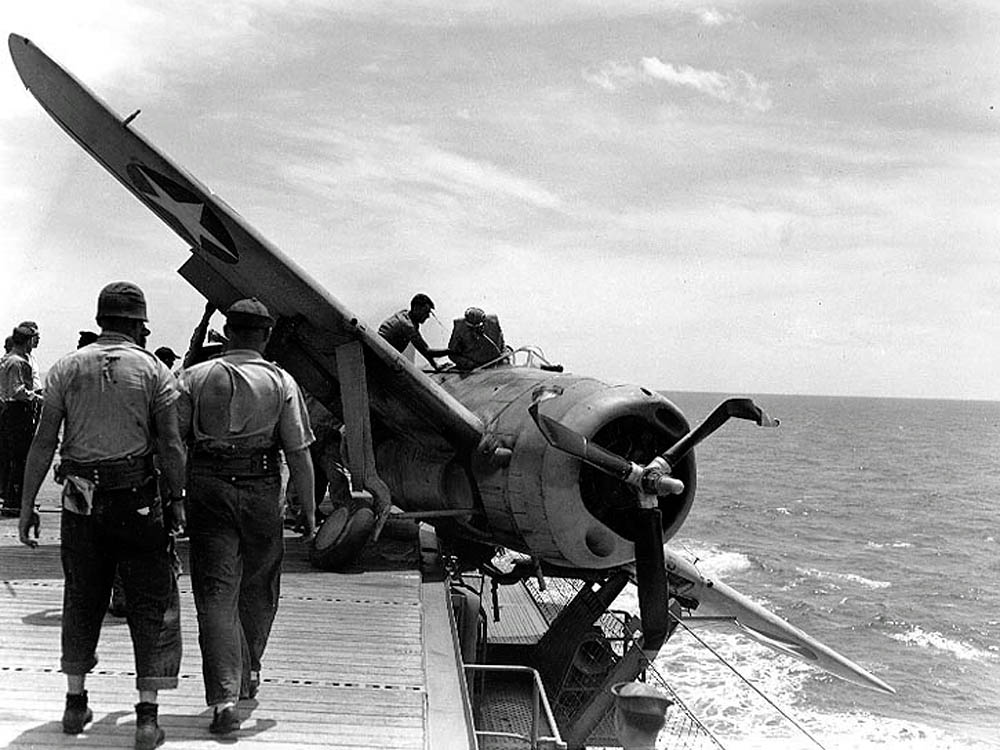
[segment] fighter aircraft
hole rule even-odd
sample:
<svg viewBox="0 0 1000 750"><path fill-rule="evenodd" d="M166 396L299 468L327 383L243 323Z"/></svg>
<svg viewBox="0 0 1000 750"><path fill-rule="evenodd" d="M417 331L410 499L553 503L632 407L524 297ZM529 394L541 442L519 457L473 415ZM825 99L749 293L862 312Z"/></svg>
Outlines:
<svg viewBox="0 0 1000 750"><path fill-rule="evenodd" d="M637 582L642 629L642 649L650 660L667 638L678 611L717 614L768 645L869 689L894 692L884 681L718 581L710 580L663 544L679 531L694 502L696 483L695 446L732 417L770 426L774 422L749 399L726 400L693 430L676 405L654 390L632 385L609 385L592 378L568 374L527 352L536 366L512 364L514 357L470 372L423 372L369 328L203 184L174 163L133 128L134 114L123 119L25 37L9 36L10 53L23 82L51 117L78 143L190 246L191 255L178 272L220 310L239 298L255 296L279 319L267 352L334 413L345 419L355 496L373 498L342 509L325 522L319 533L315 558L322 567L337 567L379 529L390 505L430 524L467 567L487 564L498 546L516 551L528 561L522 573L605 581L612 574L623 574Z"/></svg>

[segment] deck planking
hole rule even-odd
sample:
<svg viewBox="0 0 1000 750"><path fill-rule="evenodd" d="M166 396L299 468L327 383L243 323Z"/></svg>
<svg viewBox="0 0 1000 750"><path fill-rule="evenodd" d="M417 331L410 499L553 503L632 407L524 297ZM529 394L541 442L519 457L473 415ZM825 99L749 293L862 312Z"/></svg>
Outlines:
<svg viewBox="0 0 1000 750"><path fill-rule="evenodd" d="M421 750L431 747L470 748L467 708L461 705L462 679L452 649L427 637L428 632L442 632L450 627L446 608L432 605L447 600L441 583L424 583L420 575L416 551L406 544L388 542L366 552L358 568L343 574L321 573L308 565L306 550L297 537L287 536L280 605L262 668L262 684L256 700L240 702L241 730L223 739L207 733L212 710L205 706L195 610L188 575L180 577L183 647L179 689L160 692L160 723L168 735L163 748L214 748L227 744L280 748L391 748ZM106 616L98 651L100 661L86 684L95 718L85 733L75 737L62 734L60 722L65 692L65 676L58 672L62 583L58 541L58 515L45 513L40 548L31 551L17 543L16 519L2 519L0 532L0 748L132 748L134 727L134 665L126 621ZM186 546L181 544L181 555L186 567Z"/></svg>

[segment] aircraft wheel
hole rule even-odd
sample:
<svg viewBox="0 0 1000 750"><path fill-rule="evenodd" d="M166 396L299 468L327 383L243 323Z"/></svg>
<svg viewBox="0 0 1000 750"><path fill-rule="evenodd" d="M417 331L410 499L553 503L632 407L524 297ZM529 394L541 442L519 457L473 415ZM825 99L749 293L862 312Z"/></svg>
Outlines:
<svg viewBox="0 0 1000 750"><path fill-rule="evenodd" d="M375 524L375 515L369 503L353 503L339 506L323 521L316 534L310 549L310 561L315 567L326 570L336 570L341 569L352 563L370 536Z"/></svg>

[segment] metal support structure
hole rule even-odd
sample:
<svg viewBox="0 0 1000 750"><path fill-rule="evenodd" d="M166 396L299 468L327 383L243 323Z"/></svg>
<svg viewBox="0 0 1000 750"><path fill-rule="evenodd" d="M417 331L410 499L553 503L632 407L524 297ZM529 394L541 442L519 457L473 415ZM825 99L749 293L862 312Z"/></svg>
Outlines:
<svg viewBox="0 0 1000 750"><path fill-rule="evenodd" d="M352 341L336 347L337 376L339 381L344 419L348 466L351 476L352 496L356 497L361 493L370 493L375 506L376 522L371 539L376 541L388 517L392 506L390 488L377 474L373 444L367 381L363 349L360 341Z"/></svg>

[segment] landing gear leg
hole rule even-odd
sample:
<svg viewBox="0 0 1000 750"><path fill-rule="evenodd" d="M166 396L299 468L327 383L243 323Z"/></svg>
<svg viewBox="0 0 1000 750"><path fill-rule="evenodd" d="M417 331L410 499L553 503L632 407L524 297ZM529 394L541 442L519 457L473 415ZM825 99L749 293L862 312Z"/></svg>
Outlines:
<svg viewBox="0 0 1000 750"><path fill-rule="evenodd" d="M348 468L351 475L351 499L345 506L337 507L319 529L311 556L313 564L326 569L341 568L353 561L369 538L376 541L388 517L392 506L389 488L377 474L371 435L371 426L366 376L361 342L351 342L337 347L336 356L342 403Z"/></svg>

